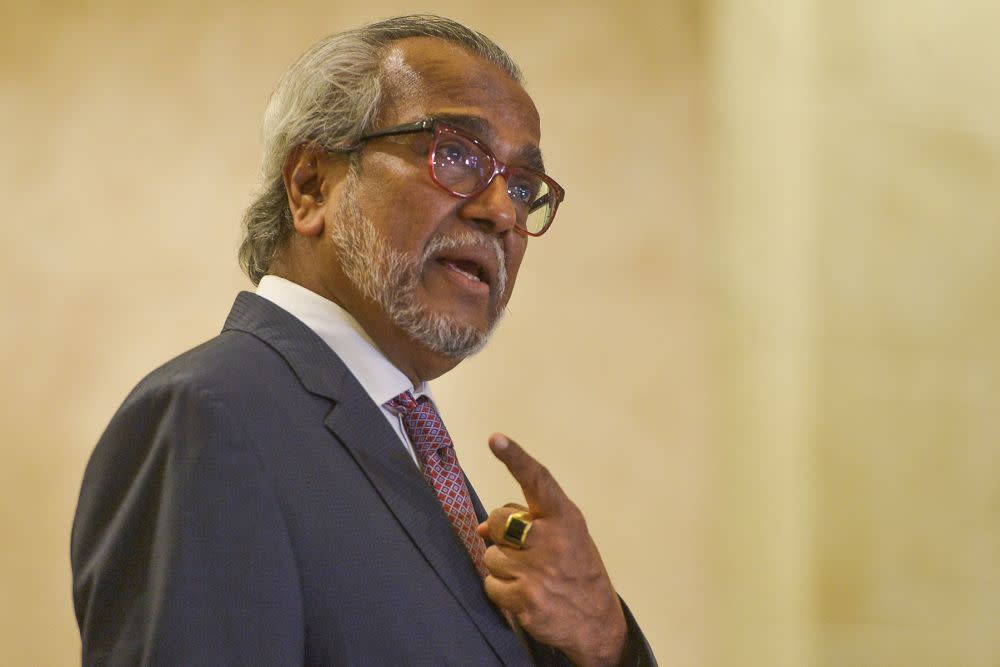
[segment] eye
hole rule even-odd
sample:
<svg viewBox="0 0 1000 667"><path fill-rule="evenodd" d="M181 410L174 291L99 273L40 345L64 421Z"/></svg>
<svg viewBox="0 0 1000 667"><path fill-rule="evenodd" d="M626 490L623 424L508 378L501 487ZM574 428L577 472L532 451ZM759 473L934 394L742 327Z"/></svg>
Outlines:
<svg viewBox="0 0 1000 667"><path fill-rule="evenodd" d="M478 167L476 156L471 155L467 143L456 140L438 141L435 152L435 162L439 165L444 167L451 166L463 166Z"/></svg>
<svg viewBox="0 0 1000 667"><path fill-rule="evenodd" d="M517 203L528 207L534 202L540 190L540 179L521 176L511 178L508 182L508 195Z"/></svg>

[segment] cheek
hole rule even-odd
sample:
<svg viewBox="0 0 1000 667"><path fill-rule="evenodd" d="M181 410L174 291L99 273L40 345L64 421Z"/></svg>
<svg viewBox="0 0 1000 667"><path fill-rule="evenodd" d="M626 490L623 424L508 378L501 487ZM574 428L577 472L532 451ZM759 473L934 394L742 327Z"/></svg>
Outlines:
<svg viewBox="0 0 1000 667"><path fill-rule="evenodd" d="M373 224L394 247L410 252L420 252L439 227L451 214L454 201L434 186L425 184L414 174L408 174L404 177L394 172L386 171L383 181L371 180L384 185L367 189L368 202L363 207Z"/></svg>
<svg viewBox="0 0 1000 667"><path fill-rule="evenodd" d="M513 290L517 275L526 250L527 241L517 241L516 245L508 250L506 257L508 278L507 285L506 294L504 298L505 302L510 296Z"/></svg>
<svg viewBox="0 0 1000 667"><path fill-rule="evenodd" d="M400 191L387 188L384 192L370 188L363 196L367 198L361 200L361 209L374 228L391 247L406 252L413 252L419 244L420 220L424 219L424 213L418 206L418 202L413 201Z"/></svg>

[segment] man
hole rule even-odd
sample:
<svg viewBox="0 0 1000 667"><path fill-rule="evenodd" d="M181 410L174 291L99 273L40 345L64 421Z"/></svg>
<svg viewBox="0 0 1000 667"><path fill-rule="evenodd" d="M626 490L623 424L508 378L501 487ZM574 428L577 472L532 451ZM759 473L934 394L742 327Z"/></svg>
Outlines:
<svg viewBox="0 0 1000 667"><path fill-rule="evenodd" d="M652 655L613 589L581 515L544 468L501 433L490 437L490 447L524 489L527 506L504 506L487 514L462 473L425 385L483 346L508 301L530 236L543 234L556 212L563 190L543 172L538 114L511 59L486 37L437 16L394 18L329 38L312 47L282 78L266 113L263 189L247 213L241 260L259 290L239 295L221 335L152 372L128 397L102 437L85 474L72 540L75 602L86 664L266 665L323 664L517 664L571 662L586 665L652 662Z"/></svg>

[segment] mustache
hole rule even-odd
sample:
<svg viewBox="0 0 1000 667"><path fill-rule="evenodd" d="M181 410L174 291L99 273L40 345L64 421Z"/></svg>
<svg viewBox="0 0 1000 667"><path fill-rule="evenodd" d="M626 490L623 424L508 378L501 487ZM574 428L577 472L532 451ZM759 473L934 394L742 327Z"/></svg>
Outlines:
<svg viewBox="0 0 1000 667"><path fill-rule="evenodd" d="M506 255L500 240L496 237L477 230L467 229L453 235L437 235L428 244L423 254L422 263L426 263L434 254L457 247L481 246L494 252L497 261L498 271L496 290L499 295L505 294L507 278Z"/></svg>

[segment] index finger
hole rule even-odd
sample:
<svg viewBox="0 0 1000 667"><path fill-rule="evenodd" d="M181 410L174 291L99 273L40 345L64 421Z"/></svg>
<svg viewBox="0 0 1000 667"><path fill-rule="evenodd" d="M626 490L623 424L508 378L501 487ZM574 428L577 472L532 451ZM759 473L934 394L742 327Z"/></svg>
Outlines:
<svg viewBox="0 0 1000 667"><path fill-rule="evenodd" d="M495 433L489 437L489 444L492 452L504 464L521 487L530 511L534 515L538 516L555 514L560 512L568 500L561 488L549 471L516 443L503 434Z"/></svg>

